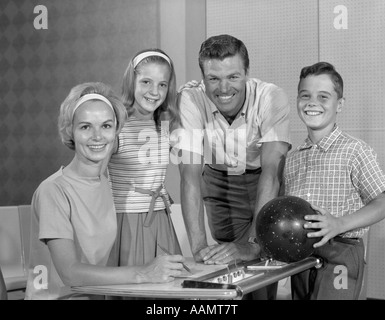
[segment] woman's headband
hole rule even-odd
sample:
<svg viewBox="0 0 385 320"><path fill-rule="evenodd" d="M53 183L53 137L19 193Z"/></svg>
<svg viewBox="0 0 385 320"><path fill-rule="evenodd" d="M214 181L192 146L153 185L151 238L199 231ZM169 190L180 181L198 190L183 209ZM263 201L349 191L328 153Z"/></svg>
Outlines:
<svg viewBox="0 0 385 320"><path fill-rule="evenodd" d="M153 56L157 56L161 57L167 61L170 66L171 66L171 62L169 57L168 57L164 54L160 52L154 51L146 51L148 52L144 52L136 56L133 61L134 68L143 60L148 57Z"/></svg>
<svg viewBox="0 0 385 320"><path fill-rule="evenodd" d="M114 114L115 118L115 125L116 123L116 116L115 111L111 103L107 98L102 95L94 93L90 93L83 96L79 99L74 108L72 114L72 120L74 117L75 111L84 103L87 101L92 100L99 100L105 102L112 110Z"/></svg>

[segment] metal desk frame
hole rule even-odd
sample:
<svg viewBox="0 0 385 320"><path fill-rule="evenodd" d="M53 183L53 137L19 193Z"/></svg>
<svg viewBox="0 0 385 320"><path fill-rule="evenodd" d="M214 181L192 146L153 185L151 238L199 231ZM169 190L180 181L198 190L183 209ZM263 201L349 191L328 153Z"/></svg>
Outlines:
<svg viewBox="0 0 385 320"><path fill-rule="evenodd" d="M141 298L182 299L206 299L210 300L219 299L242 299L243 295L261 288L285 278L314 267L319 268L322 264L321 259L312 256L297 262L287 264L277 269L262 269L254 271L247 270L247 266L258 265L262 266L266 263L260 260L256 261L245 262L238 264L237 268L243 268L249 273L251 272L255 274L231 284L224 284L208 282L204 280L219 274L228 272L228 268L222 269L212 274L208 274L207 276L194 279L178 278L171 282L159 284L138 284L120 285L98 286L86 286L72 287L72 290L79 293L95 295L121 296Z"/></svg>

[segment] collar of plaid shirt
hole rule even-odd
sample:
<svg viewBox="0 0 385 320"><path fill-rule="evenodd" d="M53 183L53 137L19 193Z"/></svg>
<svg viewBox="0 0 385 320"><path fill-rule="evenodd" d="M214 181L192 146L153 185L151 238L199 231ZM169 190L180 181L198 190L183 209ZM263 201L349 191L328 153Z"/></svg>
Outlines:
<svg viewBox="0 0 385 320"><path fill-rule="evenodd" d="M323 151L327 151L330 147L342 133L342 132L339 127L335 124L333 129L332 132L328 135L322 138L321 141L315 144L311 141L309 137L306 138L303 144L298 147L298 150L308 149L316 145Z"/></svg>

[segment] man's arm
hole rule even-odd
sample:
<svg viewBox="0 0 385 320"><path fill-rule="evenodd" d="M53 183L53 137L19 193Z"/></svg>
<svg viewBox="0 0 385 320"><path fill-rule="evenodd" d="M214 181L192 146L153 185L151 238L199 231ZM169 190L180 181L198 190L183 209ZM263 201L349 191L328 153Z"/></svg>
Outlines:
<svg viewBox="0 0 385 320"><path fill-rule="evenodd" d="M312 204L312 208L320 213L320 215L308 215L304 218L309 221L309 222L304 225L305 228L315 229L319 229L317 232L308 232L308 237L322 237L321 241L314 244L315 248L323 245L332 238L338 235L358 228L362 228L370 226L382 221L385 217L385 192L383 192L366 205L360 209L351 214L340 217L335 217L325 209Z"/></svg>
<svg viewBox="0 0 385 320"><path fill-rule="evenodd" d="M262 171L259 179L258 186L257 196L252 227L250 235L251 237L255 237L255 223L257 215L263 206L269 201L278 196L282 180L283 171L285 163L286 156L290 146L287 142L266 142L262 144L261 154L260 158Z"/></svg>
<svg viewBox="0 0 385 320"><path fill-rule="evenodd" d="M202 166L203 156L183 150L183 160L179 165L180 174L181 180L180 184L181 192L181 204L183 217L191 249L194 257L196 261L202 261L203 257L200 253L200 251L208 246L207 241L204 220L204 210L201 190Z"/></svg>
<svg viewBox="0 0 385 320"><path fill-rule="evenodd" d="M182 212L191 250L196 261L202 261L206 251L209 250L206 237L204 218L204 207L201 190L202 170L204 161L203 154L203 144L204 118L197 101L200 101L204 94L203 92L199 92L198 88L185 89L178 94L177 99L178 106L179 104L182 126L178 133L178 144L173 147L182 152L181 159L178 159L181 182L180 187Z"/></svg>

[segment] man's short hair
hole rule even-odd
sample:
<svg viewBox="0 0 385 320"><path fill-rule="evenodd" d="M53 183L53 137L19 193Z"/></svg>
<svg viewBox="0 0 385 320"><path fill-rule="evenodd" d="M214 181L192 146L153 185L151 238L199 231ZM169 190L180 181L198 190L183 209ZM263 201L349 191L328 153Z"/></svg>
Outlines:
<svg viewBox="0 0 385 320"><path fill-rule="evenodd" d="M249 67L249 59L248 52L246 47L242 41L230 35L224 34L222 35L212 36L203 42L200 49L199 54L199 65L203 76L204 73L203 64L204 60L213 59L224 60L225 58L234 56L239 53L243 61L245 71L247 74Z"/></svg>

